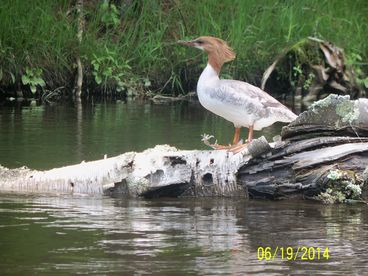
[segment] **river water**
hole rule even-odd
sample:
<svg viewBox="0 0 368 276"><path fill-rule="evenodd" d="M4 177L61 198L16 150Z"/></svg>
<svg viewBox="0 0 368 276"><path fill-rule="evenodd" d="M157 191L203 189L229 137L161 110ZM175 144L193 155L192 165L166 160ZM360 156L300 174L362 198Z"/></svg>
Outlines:
<svg viewBox="0 0 368 276"><path fill-rule="evenodd" d="M124 102L120 101L116 103L86 103L82 105L75 104L49 105L38 106L33 103L25 106L20 103L13 103L0 107L0 164L12 168L25 165L34 169L47 169L90 160L102 159L105 154L109 157L129 151L141 151L159 144L168 144L183 149L208 149L201 141L201 135L205 133L214 135L218 141L224 144L232 142L234 129L232 124L208 112L197 102L180 102L169 104L154 104L148 101L138 101ZM255 136L264 135L271 140L275 134L279 134L282 126L281 124L276 124L261 132L255 132ZM245 128L242 133L244 138L247 134Z"/></svg>
<svg viewBox="0 0 368 276"><path fill-rule="evenodd" d="M368 273L368 209L366 205L338 205L328 206L306 201L247 201L240 199L162 199L151 200L93 197L82 195L32 195L0 193L0 274L30 275L35 274L52 275L69 274L164 275L198 274L205 275L243 275L247 273L256 274L281 275L288 274L363 275ZM171 144L183 149L205 148L200 141L200 133L213 133L220 142L231 142L233 128L230 124L203 110L197 103L153 104L149 102L118 102L75 105L44 105L9 103L0 107L0 164L11 168L25 165L37 169L46 169L78 162L102 158L104 154L111 156L132 150L139 151L157 144ZM269 140L280 131L281 124L262 132Z"/></svg>

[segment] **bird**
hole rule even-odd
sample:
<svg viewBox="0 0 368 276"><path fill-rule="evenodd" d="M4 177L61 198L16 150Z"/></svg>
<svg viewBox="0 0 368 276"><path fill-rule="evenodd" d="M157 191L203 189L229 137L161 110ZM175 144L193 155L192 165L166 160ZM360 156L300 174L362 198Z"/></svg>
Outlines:
<svg viewBox="0 0 368 276"><path fill-rule="evenodd" d="M273 124L278 121L288 123L296 119L298 116L277 100L264 91L255 86L243 81L227 79L221 79L219 77L222 66L226 63L235 60L236 54L227 42L219 38L210 36L201 36L193 40L184 41L182 40L177 41L178 44L197 48L205 52L208 56L208 61L207 65L201 74L197 84L197 93L200 104L205 108L215 114L233 123L235 128L233 140L231 145L218 145L217 141L213 144L205 143L215 149L225 149L235 152L252 142L254 130L260 130ZM240 140L240 133L242 127L248 128L248 137L247 142L243 144Z"/></svg>

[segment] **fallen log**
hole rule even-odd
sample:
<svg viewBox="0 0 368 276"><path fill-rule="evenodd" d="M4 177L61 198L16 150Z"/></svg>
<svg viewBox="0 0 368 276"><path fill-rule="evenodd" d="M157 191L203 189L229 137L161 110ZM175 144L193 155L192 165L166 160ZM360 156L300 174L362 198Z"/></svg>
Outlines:
<svg viewBox="0 0 368 276"><path fill-rule="evenodd" d="M331 197L335 197L331 201L342 201L353 198L351 189L357 188L361 190L359 198L366 197L366 189L368 169L368 99L361 99L351 102L348 96L341 96L332 95L312 105L308 111L302 113L295 121L284 127L281 134L283 141L279 146L275 146L269 154L251 160L238 170L238 183L246 187L251 197L274 198L296 196L300 197L315 198L329 190ZM342 177L334 179L331 174L336 173ZM340 195L340 199L335 198Z"/></svg>
<svg viewBox="0 0 368 276"><path fill-rule="evenodd" d="M0 167L0 191L14 191L66 193L108 194L135 197L189 196L193 197L214 196L265 198L283 198L288 197L315 198L328 202L345 202L351 200L359 200L367 197L368 167L368 99L350 101L348 96L332 95L312 105L308 111L304 112L293 122L282 129L281 140L269 144L264 137L255 140L245 149L237 154L220 150L179 150L165 144L139 153L133 152L125 153L118 156L45 171L37 171L26 168L12 169Z"/></svg>
<svg viewBox="0 0 368 276"><path fill-rule="evenodd" d="M77 193L99 194L106 193L117 193L129 196L154 196L155 193L167 196L178 196L184 194L199 196L219 195L228 196L237 195L244 190L236 184L236 172L240 165L251 158L240 154L236 155L223 151L198 151L194 150L180 151L173 147L166 145L159 145L152 149L148 149L140 153L130 152L115 157L58 168L46 171L34 171L27 168L12 170L0 167L0 190L15 191ZM197 188L189 192L194 184Z"/></svg>

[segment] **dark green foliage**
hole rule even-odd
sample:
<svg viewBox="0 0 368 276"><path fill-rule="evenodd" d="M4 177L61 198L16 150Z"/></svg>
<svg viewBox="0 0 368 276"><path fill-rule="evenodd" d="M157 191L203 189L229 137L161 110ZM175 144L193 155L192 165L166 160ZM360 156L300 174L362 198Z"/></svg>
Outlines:
<svg viewBox="0 0 368 276"><path fill-rule="evenodd" d="M73 86L76 71L75 56L80 53L84 67L85 82L90 86L99 87L104 91L118 88L122 91L135 87L145 90L148 78L152 82L151 89L176 94L195 87L195 81L206 60L200 52L176 45L176 40L206 35L218 36L228 41L237 53L237 60L226 66L223 73L228 76L259 84L262 73L280 52L308 36L312 36L331 41L344 50L352 63L359 63L359 76L364 86L367 73L368 45L365 40L368 29L367 17L368 7L365 0L349 1L329 1L325 0L295 1L211 0L201 1L183 0L179 1L159 0L84 1L85 28L81 45L77 41L77 17L73 1L62 0L58 1L46 0L25 1L21 0L2 0L0 4L0 86L13 86L21 83L22 76L27 73L25 68L42 69L42 77L48 88L53 89L59 86Z"/></svg>

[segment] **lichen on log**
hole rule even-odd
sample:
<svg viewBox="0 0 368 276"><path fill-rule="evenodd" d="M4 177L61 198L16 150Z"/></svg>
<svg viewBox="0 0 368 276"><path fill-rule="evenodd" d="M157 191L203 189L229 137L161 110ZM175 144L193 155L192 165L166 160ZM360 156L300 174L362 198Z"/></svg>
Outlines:
<svg viewBox="0 0 368 276"><path fill-rule="evenodd" d="M302 113L295 121L291 122L288 126L284 127L281 134L283 139L296 140L319 136L341 136L364 137L368 137L368 99L363 98L354 101L350 101L348 96L344 96L330 95L330 96L313 104L307 111Z"/></svg>
<svg viewBox="0 0 368 276"><path fill-rule="evenodd" d="M354 184L359 185L362 191L367 188L364 175L368 162L368 99L361 99L351 102L347 96L330 95L329 97L316 103L307 111L299 115L297 119L283 128L282 134L283 143L261 158L249 162L239 169L237 181L246 186L251 197L275 198L295 196L307 198L315 198L329 188L327 179L329 174L332 170L348 171L354 174L354 179L358 179ZM351 199L347 191L346 200ZM361 197L367 196L362 192Z"/></svg>

